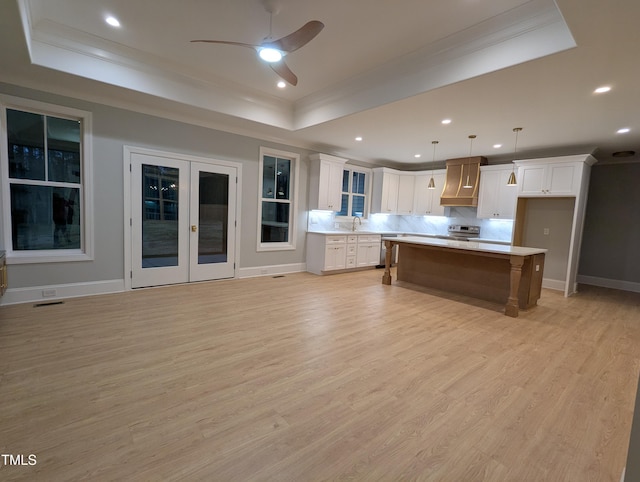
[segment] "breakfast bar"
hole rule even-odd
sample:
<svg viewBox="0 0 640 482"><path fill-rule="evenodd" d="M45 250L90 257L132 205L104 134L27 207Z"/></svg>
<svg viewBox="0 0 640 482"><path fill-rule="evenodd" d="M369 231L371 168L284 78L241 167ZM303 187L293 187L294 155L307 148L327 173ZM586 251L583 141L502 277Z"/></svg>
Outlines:
<svg viewBox="0 0 640 482"><path fill-rule="evenodd" d="M498 303L505 303L505 316L517 317L520 309L527 310L536 305L540 295L546 249L513 246L470 241L460 241L414 236L382 238L386 248L385 270L381 283L391 285L391 247L398 245L397 280L435 289L459 294Z"/></svg>

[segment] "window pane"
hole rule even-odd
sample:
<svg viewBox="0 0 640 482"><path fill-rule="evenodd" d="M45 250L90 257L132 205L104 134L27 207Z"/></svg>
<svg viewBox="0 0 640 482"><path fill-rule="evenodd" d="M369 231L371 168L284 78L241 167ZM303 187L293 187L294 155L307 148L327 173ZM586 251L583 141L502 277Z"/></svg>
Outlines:
<svg viewBox="0 0 640 482"><path fill-rule="evenodd" d="M277 161L277 170L276 175L277 183L276 199L284 199L288 200L289 198L290 169L291 160L278 158Z"/></svg>
<svg viewBox="0 0 640 482"><path fill-rule="evenodd" d="M48 159L48 180L53 181L75 183L80 183L80 123L77 121L52 117L47 117L47 137Z"/></svg>
<svg viewBox="0 0 640 482"><path fill-rule="evenodd" d="M357 195L352 195L352 216L357 216L361 217L364 215L365 197Z"/></svg>
<svg viewBox="0 0 640 482"><path fill-rule="evenodd" d="M10 190L12 225L12 242L14 250L80 249L81 245L80 214L80 188L61 188L57 187L11 184Z"/></svg>
<svg viewBox="0 0 640 482"><path fill-rule="evenodd" d="M349 181L350 171L348 170L343 170L342 190L342 192L349 192Z"/></svg>
<svg viewBox="0 0 640 482"><path fill-rule="evenodd" d="M275 199L275 194L276 162L276 158L271 156L264 156L263 161L263 171L262 194L262 198L266 198Z"/></svg>
<svg viewBox="0 0 640 482"><path fill-rule="evenodd" d="M353 178L352 193L365 194L365 173L353 172Z"/></svg>
<svg viewBox="0 0 640 482"><path fill-rule="evenodd" d="M348 214L348 205L349 195L347 194L342 194L341 207L340 211L336 213L336 215L341 216L347 216Z"/></svg>
<svg viewBox="0 0 640 482"><path fill-rule="evenodd" d="M288 203L274 202L268 202L262 201L262 208L261 242L265 243L274 242L289 242L289 210L290 206Z"/></svg>
<svg viewBox="0 0 640 482"><path fill-rule="evenodd" d="M178 216L179 170L174 168L143 164L142 171L143 214L142 219L142 268L149 268L178 265Z"/></svg>
<svg viewBox="0 0 640 482"><path fill-rule="evenodd" d="M8 148L9 166L9 178L18 179L45 180L44 145L44 115L35 114L7 109Z"/></svg>
<svg viewBox="0 0 640 482"><path fill-rule="evenodd" d="M228 238L229 175L200 171L199 178L198 257L198 264L226 263L228 256L227 248Z"/></svg>

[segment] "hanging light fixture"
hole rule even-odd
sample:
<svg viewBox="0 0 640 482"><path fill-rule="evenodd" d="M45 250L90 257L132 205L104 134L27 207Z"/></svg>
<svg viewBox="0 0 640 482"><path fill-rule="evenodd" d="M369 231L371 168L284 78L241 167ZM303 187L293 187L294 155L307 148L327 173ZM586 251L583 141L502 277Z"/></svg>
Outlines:
<svg viewBox="0 0 640 482"><path fill-rule="evenodd" d="M512 171L508 179L507 185L510 186L516 186L517 182L515 172L515 166L512 160ZM518 127L514 128L513 129L513 133L514 131L516 135L514 149L514 161L516 155L517 145L518 135L520 131L524 128Z"/></svg>
<svg viewBox="0 0 640 482"><path fill-rule="evenodd" d="M431 175L427 188L430 189L435 189L435 184L433 174L433 164L435 161L435 155L436 145L440 142L436 140L432 142L433 146L433 150L432 165Z"/></svg>
<svg viewBox="0 0 640 482"><path fill-rule="evenodd" d="M463 185L463 188L472 188L473 186L470 182L470 177L471 157L472 147L473 141L476 137L476 135L469 135L470 143L470 148L468 162L468 169L466 181L465 185Z"/></svg>

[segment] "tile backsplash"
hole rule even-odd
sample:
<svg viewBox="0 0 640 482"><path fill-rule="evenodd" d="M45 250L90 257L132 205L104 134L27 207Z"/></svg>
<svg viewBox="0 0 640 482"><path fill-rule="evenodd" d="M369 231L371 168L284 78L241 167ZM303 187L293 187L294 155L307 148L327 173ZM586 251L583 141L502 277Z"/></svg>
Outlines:
<svg viewBox="0 0 640 482"><path fill-rule="evenodd" d="M447 235L448 226L453 224L470 225L477 225L481 227L481 238L507 242L511 241L514 220L477 219L477 209L472 207L451 207L445 209L446 216L413 216L374 214L367 219L363 219L358 229L379 232L395 232L440 235ZM308 214L308 231L337 231L352 230L353 218L337 217L334 212L311 211Z"/></svg>

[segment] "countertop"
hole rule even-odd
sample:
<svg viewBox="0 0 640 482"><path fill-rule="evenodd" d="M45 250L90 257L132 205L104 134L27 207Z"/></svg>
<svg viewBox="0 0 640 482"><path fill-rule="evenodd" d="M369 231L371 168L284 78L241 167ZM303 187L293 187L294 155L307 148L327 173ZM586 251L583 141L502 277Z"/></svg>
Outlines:
<svg viewBox="0 0 640 482"><path fill-rule="evenodd" d="M469 251L493 253L510 255L527 256L544 253L548 251L547 249L538 248L522 247L484 242L464 241L456 241L444 239L419 236L387 237L383 236L383 240L393 241L399 243L450 248Z"/></svg>
<svg viewBox="0 0 640 482"><path fill-rule="evenodd" d="M332 235L355 235L359 234L368 235L395 235L403 237L409 237L413 236L431 238L436 238L439 236L434 234L414 233L409 233L401 231L382 231L358 230L354 231L348 230L328 230L324 231L308 231L307 234ZM506 245L510 245L510 241L496 240L485 238L478 238L473 241L488 243L493 243Z"/></svg>

